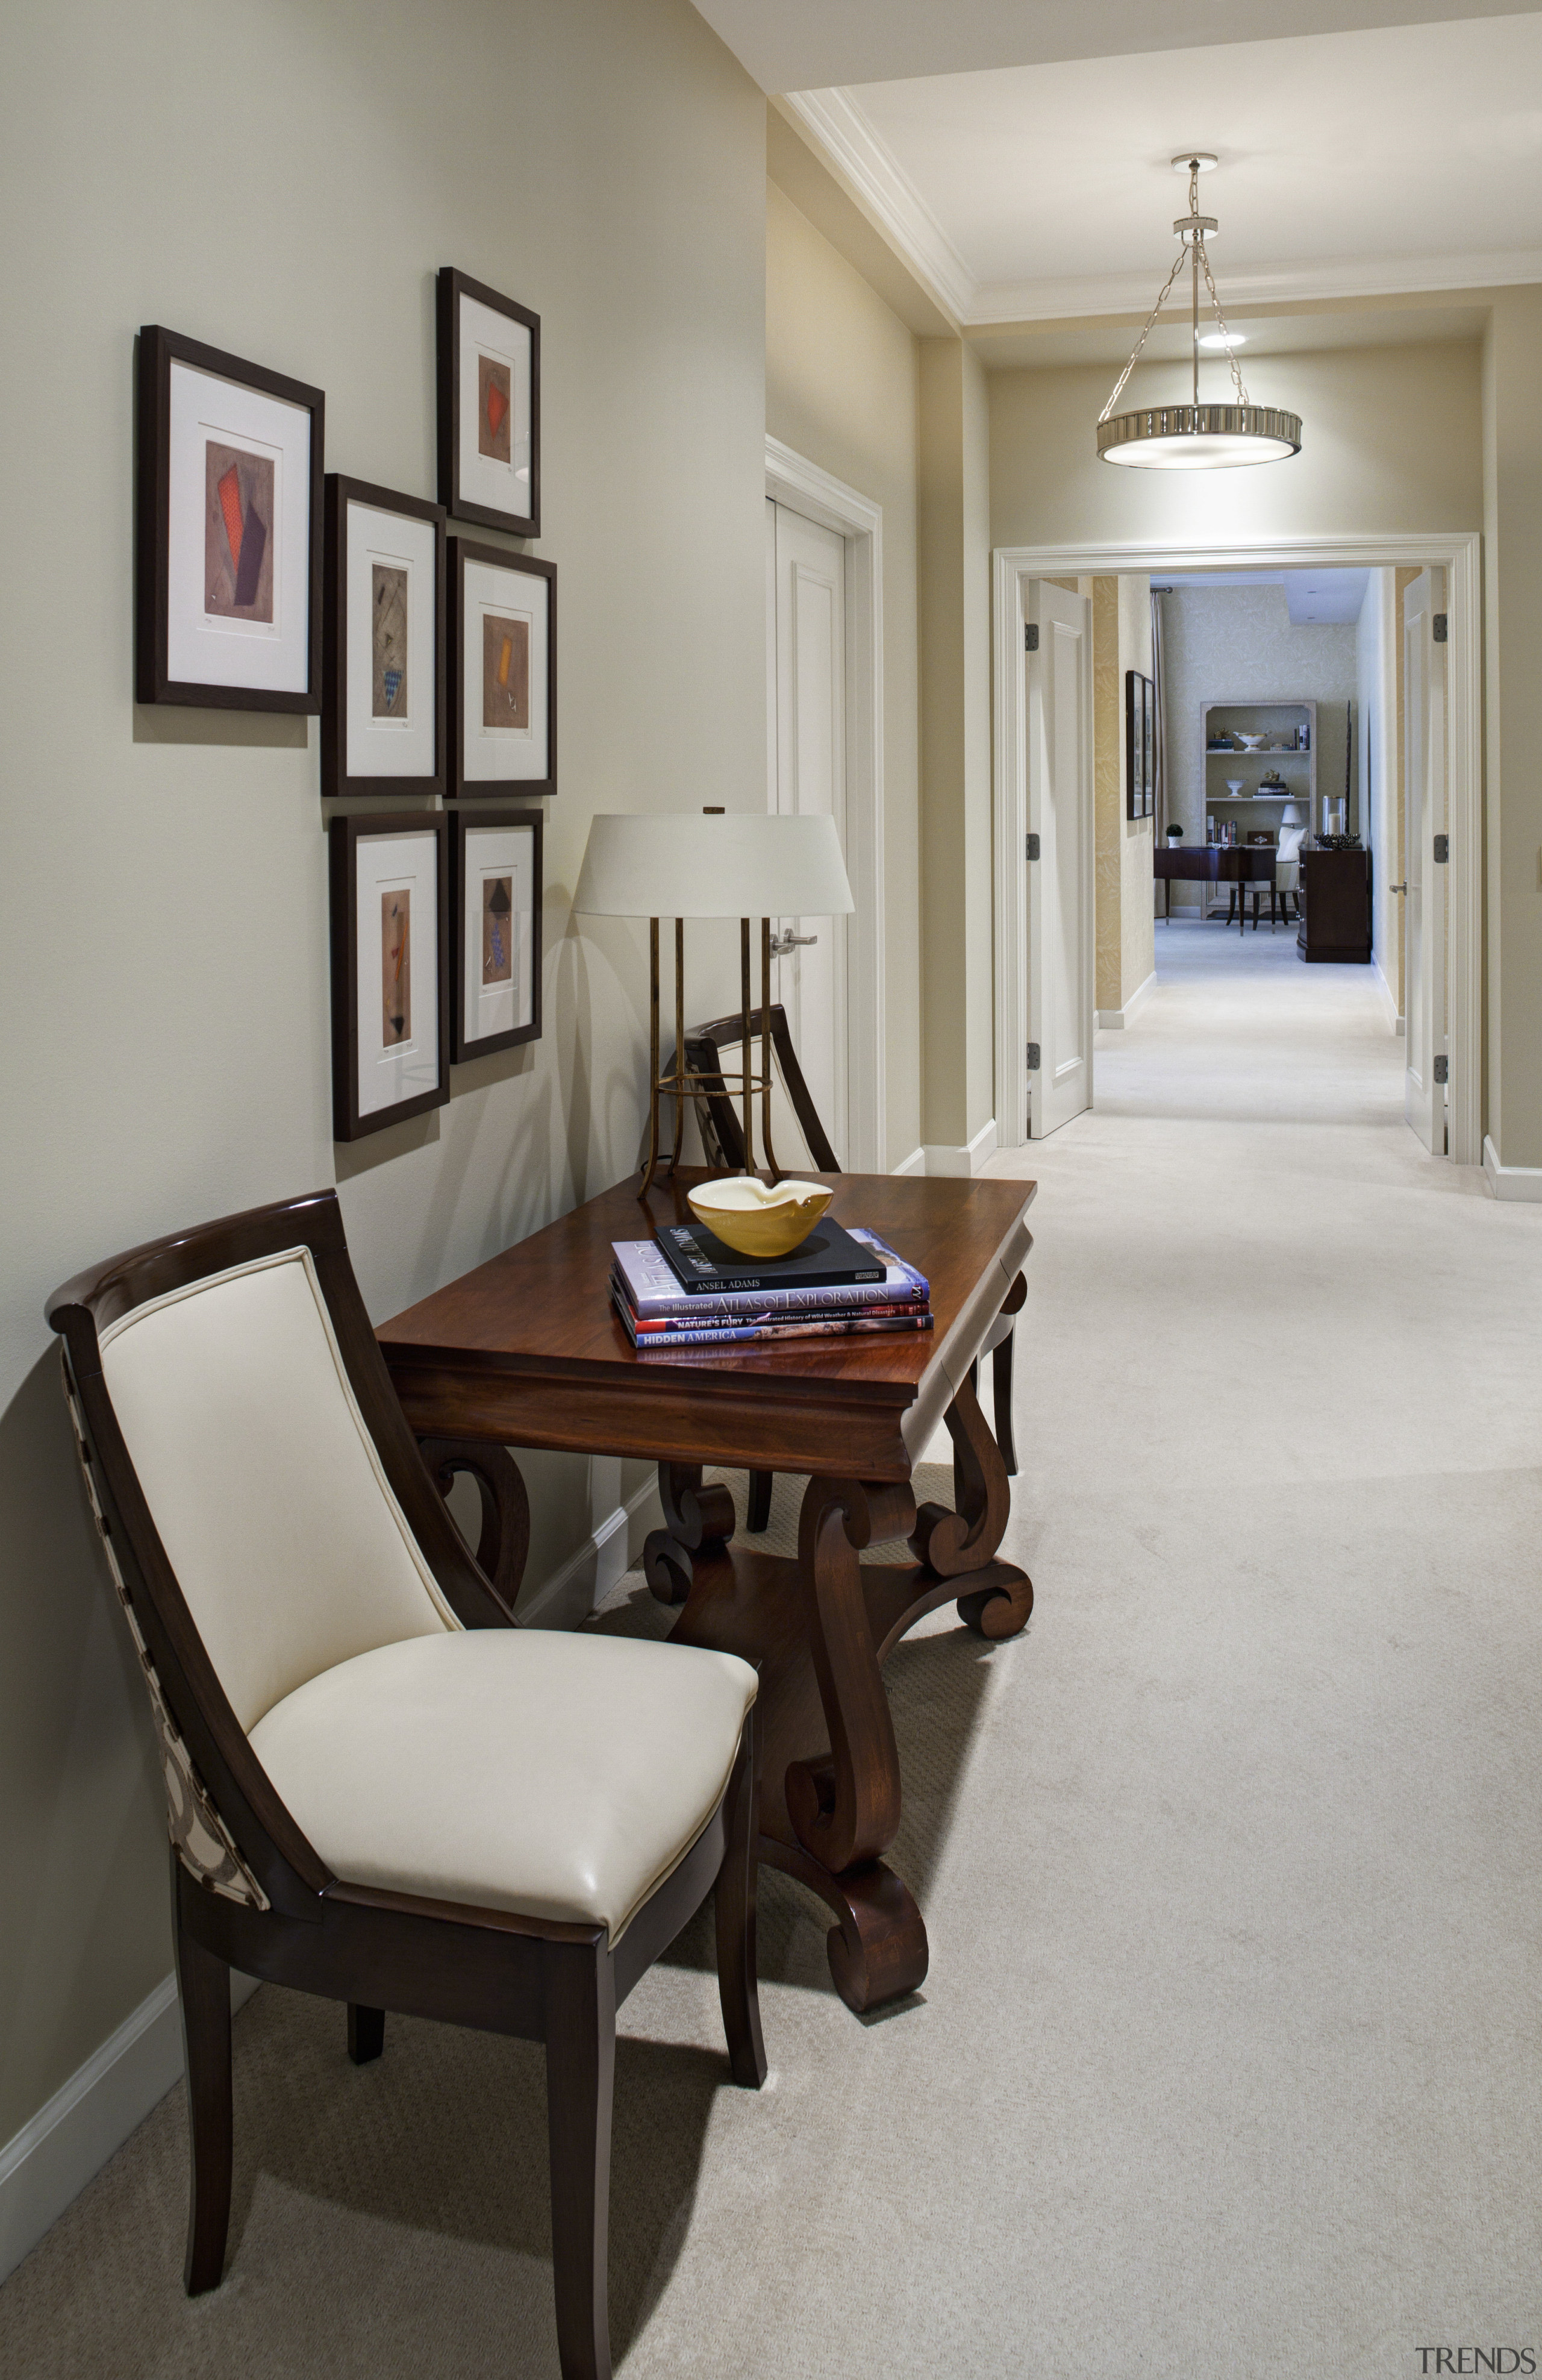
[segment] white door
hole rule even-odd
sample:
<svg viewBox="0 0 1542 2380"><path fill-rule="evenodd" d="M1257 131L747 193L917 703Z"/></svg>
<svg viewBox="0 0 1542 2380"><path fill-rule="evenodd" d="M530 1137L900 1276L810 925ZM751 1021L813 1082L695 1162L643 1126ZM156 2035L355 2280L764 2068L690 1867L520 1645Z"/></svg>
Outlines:
<svg viewBox="0 0 1542 2380"><path fill-rule="evenodd" d="M1446 833L1445 645L1435 640L1434 619L1442 599L1443 572L1425 571L1406 589L1403 599L1404 700L1405 1008L1406 1025L1405 1118L1426 1147L1438 1156L1447 1153L1446 1086L1436 1078L1447 1053L1445 987L1447 867L1435 859L1435 838Z"/></svg>
<svg viewBox="0 0 1542 2380"><path fill-rule="evenodd" d="M1028 584L1030 643L1037 627L1037 649L1027 652L1028 815L1030 852L1036 836L1038 857L1028 859L1028 1018L1030 1070L1030 1136L1042 1138L1092 1104L1095 972L1092 686L1090 600L1035 579Z"/></svg>
<svg viewBox="0 0 1542 2380"><path fill-rule="evenodd" d="M846 841L846 636L845 544L842 537L767 499L768 638L768 808L778 814L823 814L833 818L844 851ZM773 964L773 999L781 1002L812 1099L839 1158L848 1157L846 1058L846 918L821 917L775 918L772 930L782 951Z"/></svg>

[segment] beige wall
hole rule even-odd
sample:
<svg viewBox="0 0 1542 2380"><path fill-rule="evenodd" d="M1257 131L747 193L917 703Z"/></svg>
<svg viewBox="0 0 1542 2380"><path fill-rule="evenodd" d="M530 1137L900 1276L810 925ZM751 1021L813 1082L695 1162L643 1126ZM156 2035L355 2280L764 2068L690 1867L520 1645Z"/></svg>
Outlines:
<svg viewBox="0 0 1542 2380"><path fill-rule="evenodd" d="M1154 816L1133 820L1127 817L1127 787L1121 786L1118 845L1120 874L1120 1008L1142 988L1154 970L1154 884L1151 856L1156 821ZM1125 672L1131 668L1149 677L1153 673L1150 576L1126 573L1118 579L1119 662L1119 699L1122 712ZM1126 758L1121 735L1121 765Z"/></svg>
<svg viewBox="0 0 1542 2380"><path fill-rule="evenodd" d="M136 327L157 321L322 386L329 465L404 491L434 491L432 274L449 261L536 307L544 323L544 552L561 571L561 791L548 808L544 1039L456 1071L449 1107L337 1155L347 1225L367 1301L382 1317L625 1171L638 1143L645 1076L645 929L572 929L568 897L595 809L764 804L764 101L685 0L464 0L305 7L282 0L156 0L134 10L84 0L16 19L0 104L10 277L6 437L0 443L0 666L4 671L4 1303L0 1309L0 2143L11 2135L166 1973L165 1831L139 1688L81 1506L42 1300L72 1270L150 1234L331 1181L325 852L316 723L135 708L131 699L132 367ZM619 1466L598 1487L572 1463L534 1466L542 1524L534 1563L552 1565L589 1529L591 1491L614 1503Z"/></svg>
<svg viewBox="0 0 1542 2380"><path fill-rule="evenodd" d="M765 325L765 426L769 433L883 507L886 1096L889 1165L900 1162L921 1143L918 844L917 443L917 343L911 332L773 182L767 189Z"/></svg>
<svg viewBox="0 0 1542 2380"><path fill-rule="evenodd" d="M1114 375L1105 366L991 372L992 542L998 545L1168 537L1184 540L1479 528L1483 524L1480 353L1474 342L1259 356L1247 369L1249 394L1260 403L1287 405L1305 419L1303 452L1287 463L1219 473L1141 471L1102 464L1096 455L1093 428ZM1175 366L1138 369L1128 390L1134 405L1171 393Z"/></svg>

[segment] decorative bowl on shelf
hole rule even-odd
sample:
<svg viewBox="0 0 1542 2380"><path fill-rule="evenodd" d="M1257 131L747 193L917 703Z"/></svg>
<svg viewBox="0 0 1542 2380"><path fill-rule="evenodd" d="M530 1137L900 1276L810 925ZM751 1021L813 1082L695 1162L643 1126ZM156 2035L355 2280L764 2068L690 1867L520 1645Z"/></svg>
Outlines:
<svg viewBox="0 0 1542 2380"><path fill-rule="evenodd" d="M1262 734L1247 734L1236 730L1235 740L1245 753L1258 752L1262 747L1265 739Z"/></svg>
<svg viewBox="0 0 1542 2380"><path fill-rule="evenodd" d="M1241 795L1243 787L1243 780L1226 780L1227 793L1235 798Z"/></svg>
<svg viewBox="0 0 1542 2380"><path fill-rule="evenodd" d="M754 1258L770 1258L786 1255L801 1245L828 1207L834 1192L828 1186L790 1179L770 1185L753 1176L735 1176L699 1184L688 1193L689 1204L700 1221L736 1252Z"/></svg>

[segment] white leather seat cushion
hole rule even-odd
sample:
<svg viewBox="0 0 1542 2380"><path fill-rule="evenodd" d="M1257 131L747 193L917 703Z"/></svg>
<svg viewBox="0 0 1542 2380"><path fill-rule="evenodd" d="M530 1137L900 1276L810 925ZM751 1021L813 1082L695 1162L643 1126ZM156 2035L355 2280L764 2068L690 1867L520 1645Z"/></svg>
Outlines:
<svg viewBox="0 0 1542 2380"><path fill-rule="evenodd" d="M565 1922L605 1925L612 1941L690 1849L723 1795L757 1682L754 1670L732 1655L637 1640L528 1629L470 1631L412 1639L361 1654L301 1684L250 1730L250 1740L281 1797L324 1861L344 1881Z"/></svg>

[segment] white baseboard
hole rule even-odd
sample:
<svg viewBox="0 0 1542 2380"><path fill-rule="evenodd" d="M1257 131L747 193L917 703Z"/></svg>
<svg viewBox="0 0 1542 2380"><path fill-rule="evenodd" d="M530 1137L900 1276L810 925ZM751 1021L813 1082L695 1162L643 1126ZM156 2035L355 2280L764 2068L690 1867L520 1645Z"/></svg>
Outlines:
<svg viewBox="0 0 1542 2380"><path fill-rule="evenodd" d="M1398 1037L1405 1033L1405 1018L1398 1014L1396 1000L1379 961L1372 957L1373 978L1380 994L1389 1026Z"/></svg>
<svg viewBox="0 0 1542 2380"><path fill-rule="evenodd" d="M1129 1026L1156 988L1157 977L1154 968L1118 1010L1095 1010L1095 1025L1098 1029L1123 1029Z"/></svg>
<svg viewBox="0 0 1542 2380"><path fill-rule="evenodd" d="M997 1148L999 1136L996 1120L993 1116L965 1145L930 1144L924 1146L925 1173L940 1177L969 1177L979 1172Z"/></svg>
<svg viewBox="0 0 1542 2380"><path fill-rule="evenodd" d="M1486 1182L1495 1198L1509 1202L1542 1203L1542 1168L1511 1166L1500 1163L1491 1138L1486 1135L1483 1142L1482 1169Z"/></svg>
<svg viewBox="0 0 1542 2380"><path fill-rule="evenodd" d="M4 2280L182 2076L184 2057L175 1975L169 1974L0 2152L0 2281ZM255 1979L232 1973L232 2009L239 2009L258 1987Z"/></svg>
<svg viewBox="0 0 1542 2380"><path fill-rule="evenodd" d="M895 1176L921 1176L926 1173L926 1152L924 1148L918 1146L897 1165L891 1170Z"/></svg>
<svg viewBox="0 0 1542 2380"><path fill-rule="evenodd" d="M617 1505L560 1569L520 1605L520 1618L524 1622L554 1629L575 1628L632 1567L646 1532L663 1524L656 1474L643 1482L624 1502Z"/></svg>

